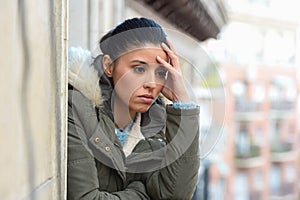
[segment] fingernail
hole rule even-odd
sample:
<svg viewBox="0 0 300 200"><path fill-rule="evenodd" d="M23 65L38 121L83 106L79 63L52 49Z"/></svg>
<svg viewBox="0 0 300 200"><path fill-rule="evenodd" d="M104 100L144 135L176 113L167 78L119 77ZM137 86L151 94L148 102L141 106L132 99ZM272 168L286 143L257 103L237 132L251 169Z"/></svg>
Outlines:
<svg viewBox="0 0 300 200"><path fill-rule="evenodd" d="M162 46L166 48L167 48L169 47L165 44L167 43L162 42Z"/></svg>

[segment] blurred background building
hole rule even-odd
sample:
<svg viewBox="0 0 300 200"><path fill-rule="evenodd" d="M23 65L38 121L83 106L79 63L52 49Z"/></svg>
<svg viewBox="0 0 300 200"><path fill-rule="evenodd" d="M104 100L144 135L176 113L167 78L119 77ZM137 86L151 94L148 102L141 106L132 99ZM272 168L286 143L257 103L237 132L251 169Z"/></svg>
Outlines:
<svg viewBox="0 0 300 200"><path fill-rule="evenodd" d="M2 96L0 107L1 112L0 123L1 151L0 194L2 199L8 200L23 199L66 199L66 92L67 80L66 76L67 50L68 46L80 46L100 54L97 44L101 36L117 24L131 17L147 17L153 19L163 26L174 44L179 55L184 77L192 88L195 101L201 105L201 154L202 164L199 170L199 181L194 199L238 200L263 199L298 199L299 191L299 141L300 137L299 102L300 80L299 76L300 54L300 43L299 18L297 0L111 0L94 0L14 1L4 0L1 7L0 21L4 28L0 33L1 49L1 58L0 89Z"/></svg>
<svg viewBox="0 0 300 200"><path fill-rule="evenodd" d="M209 180L210 193L208 199L234 199L238 200L265 199L299 199L299 95L300 84L299 79L299 37L299 15L296 9L299 5L299 1L261 0L227 0L225 3L229 18L229 22L223 30L218 39L206 41L205 46L215 58L222 73L226 92L226 109L223 140L218 146L223 145L220 149L216 148L206 159L210 163ZM227 170L219 167L214 158L218 158Z"/></svg>

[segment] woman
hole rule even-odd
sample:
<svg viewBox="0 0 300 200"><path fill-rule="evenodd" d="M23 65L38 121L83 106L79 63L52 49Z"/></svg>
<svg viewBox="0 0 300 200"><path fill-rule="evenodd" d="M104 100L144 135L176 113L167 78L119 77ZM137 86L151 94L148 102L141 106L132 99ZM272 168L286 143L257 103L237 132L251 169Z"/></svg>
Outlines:
<svg viewBox="0 0 300 200"><path fill-rule="evenodd" d="M135 18L124 21L100 39L100 48L103 53L94 59L88 51L78 48L71 48L69 53L68 146L67 191L68 199L171 199L191 199L196 186L199 163L198 148L199 108L191 102L183 82L176 53L172 45L159 25L150 19L142 18ZM169 99L171 104L166 105L162 99Z"/></svg>

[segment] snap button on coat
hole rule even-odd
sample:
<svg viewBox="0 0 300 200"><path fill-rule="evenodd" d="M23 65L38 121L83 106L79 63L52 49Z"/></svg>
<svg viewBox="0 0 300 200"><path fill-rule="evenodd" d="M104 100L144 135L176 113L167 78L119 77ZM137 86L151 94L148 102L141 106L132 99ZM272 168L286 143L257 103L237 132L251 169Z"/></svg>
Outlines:
<svg viewBox="0 0 300 200"><path fill-rule="evenodd" d="M110 147L108 146L106 146L105 149L108 153L110 151Z"/></svg>
<svg viewBox="0 0 300 200"><path fill-rule="evenodd" d="M100 138L98 137L96 137L95 140L96 143L99 143L100 142Z"/></svg>

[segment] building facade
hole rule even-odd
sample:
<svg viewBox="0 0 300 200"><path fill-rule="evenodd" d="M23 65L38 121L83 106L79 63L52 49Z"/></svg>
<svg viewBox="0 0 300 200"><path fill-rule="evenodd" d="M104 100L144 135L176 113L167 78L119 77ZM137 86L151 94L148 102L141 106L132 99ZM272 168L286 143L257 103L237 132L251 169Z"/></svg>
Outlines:
<svg viewBox="0 0 300 200"><path fill-rule="evenodd" d="M225 148L223 152L215 152L222 162L229 169L227 174L223 175L215 165L211 165L210 176L210 183L212 192L218 184L222 183L224 193L221 199L236 199L240 200L261 199L299 199L299 193L299 93L299 23L296 11L293 7L297 7L297 1L284 2L273 0L256 1L244 0L228 0L226 5L230 22L216 41L211 41L206 44L219 62L219 70L223 72L224 84L226 91L226 118L225 123L226 135ZM215 200L213 191L210 198Z"/></svg>

